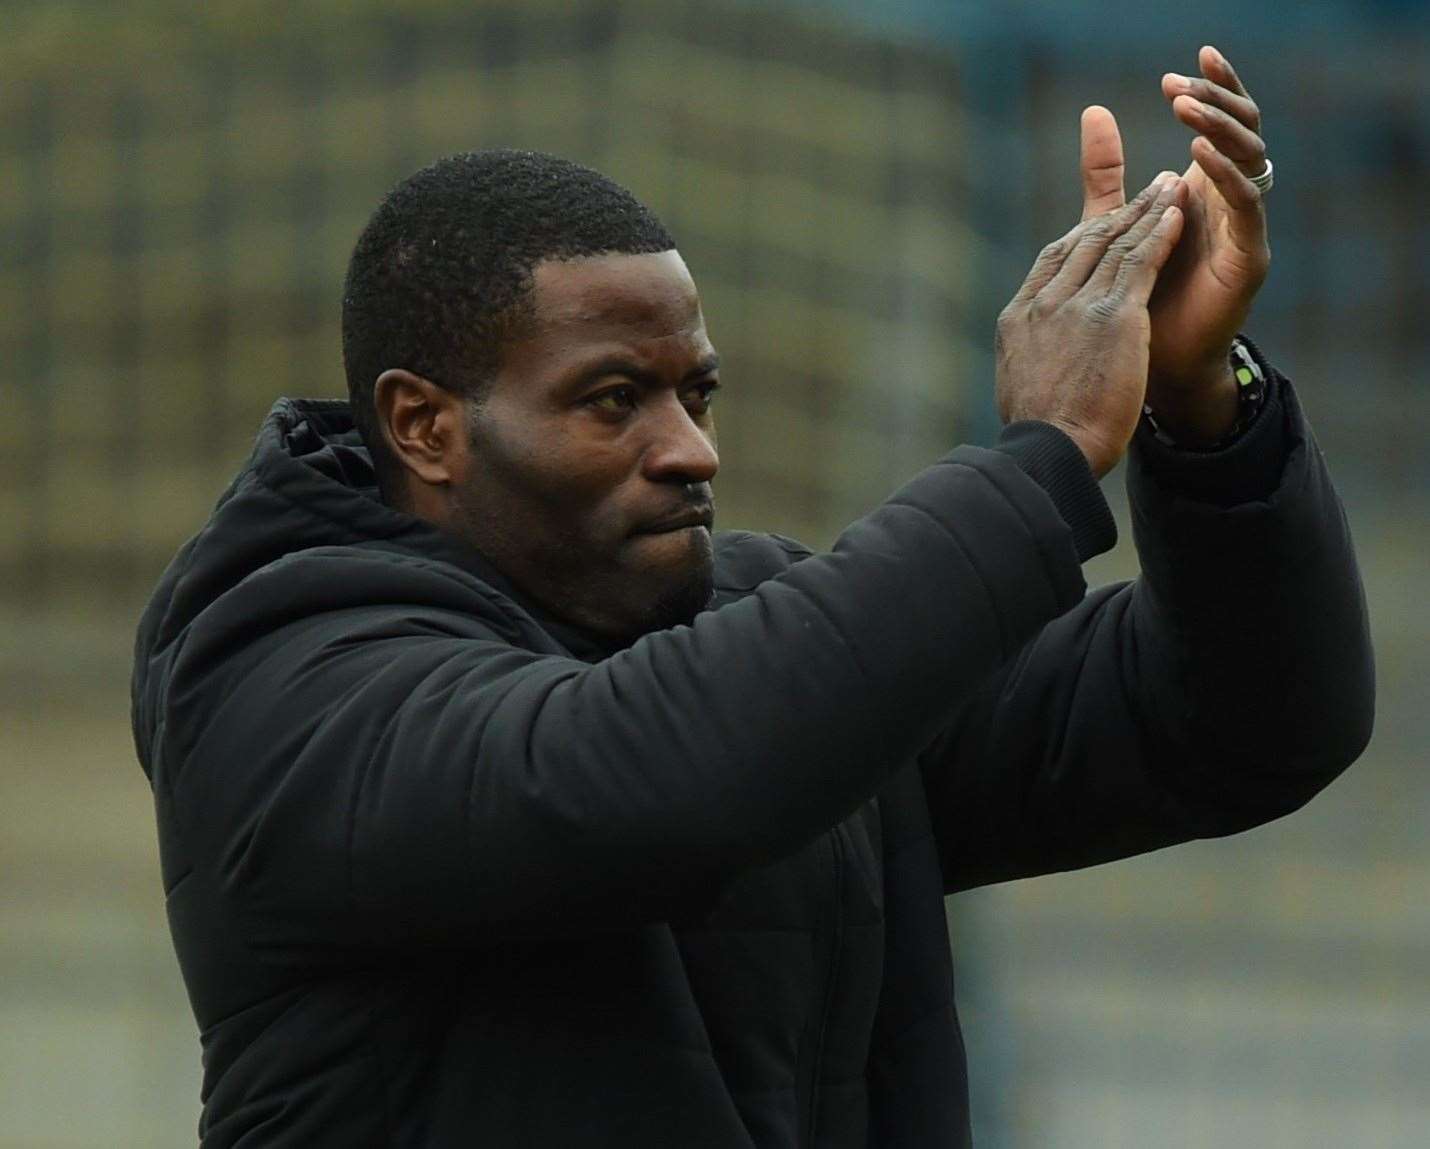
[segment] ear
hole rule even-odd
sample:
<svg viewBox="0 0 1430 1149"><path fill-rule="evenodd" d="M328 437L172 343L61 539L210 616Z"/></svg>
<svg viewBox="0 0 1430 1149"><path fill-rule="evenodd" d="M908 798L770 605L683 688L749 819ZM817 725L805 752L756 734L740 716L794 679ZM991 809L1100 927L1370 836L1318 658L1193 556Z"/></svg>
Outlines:
<svg viewBox="0 0 1430 1149"><path fill-rule="evenodd" d="M446 486L456 479L466 447L463 397L405 369L388 369L380 375L374 384L374 404L379 427L393 456L404 466L410 477L430 486Z"/></svg>

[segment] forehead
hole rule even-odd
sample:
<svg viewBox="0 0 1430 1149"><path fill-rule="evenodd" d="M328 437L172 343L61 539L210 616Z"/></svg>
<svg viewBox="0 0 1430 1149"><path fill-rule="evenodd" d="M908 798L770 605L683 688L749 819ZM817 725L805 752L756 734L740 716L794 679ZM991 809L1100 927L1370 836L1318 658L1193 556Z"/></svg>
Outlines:
<svg viewBox="0 0 1430 1149"><path fill-rule="evenodd" d="M541 261L533 270L534 334L538 337L562 332L568 335L584 334L596 339L619 334L640 338L658 338L704 331L697 289L678 251L638 255L606 255L576 259Z"/></svg>

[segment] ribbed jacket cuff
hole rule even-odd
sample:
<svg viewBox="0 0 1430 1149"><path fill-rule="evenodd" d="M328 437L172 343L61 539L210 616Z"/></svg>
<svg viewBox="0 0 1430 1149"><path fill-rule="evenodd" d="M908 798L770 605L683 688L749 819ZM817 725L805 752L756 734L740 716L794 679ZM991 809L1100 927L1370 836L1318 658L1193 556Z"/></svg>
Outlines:
<svg viewBox="0 0 1430 1149"><path fill-rule="evenodd" d="M1268 498L1278 485L1290 445L1281 378L1251 341L1241 336L1266 376L1268 389L1264 404L1254 420L1233 442L1219 450L1180 449L1158 441L1144 423L1132 438L1131 451L1141 466L1164 487L1193 500L1224 507Z"/></svg>
<svg viewBox="0 0 1430 1149"><path fill-rule="evenodd" d="M1053 425L1042 421L1025 420L1011 423L1004 428L994 448L1011 456L1023 472L1042 487L1071 531L1075 550L1080 562L1111 549L1117 541L1117 529L1110 509L1086 458L1070 437Z"/></svg>

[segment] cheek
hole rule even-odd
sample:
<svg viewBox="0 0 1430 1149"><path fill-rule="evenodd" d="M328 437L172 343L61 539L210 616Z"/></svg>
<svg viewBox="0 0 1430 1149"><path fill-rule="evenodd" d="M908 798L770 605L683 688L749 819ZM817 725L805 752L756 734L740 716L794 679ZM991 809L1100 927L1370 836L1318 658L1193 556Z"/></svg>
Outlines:
<svg viewBox="0 0 1430 1149"><path fill-rule="evenodd" d="M579 515L601 520L618 514L627 472L621 459L601 446L588 443L556 444L532 461L529 472L543 502L564 517Z"/></svg>
<svg viewBox="0 0 1430 1149"><path fill-rule="evenodd" d="M624 536L629 527L627 508L622 497L624 473L619 462L596 445L558 445L527 458L521 469L522 499L538 522L534 529L558 532L570 539L581 539L599 543Z"/></svg>
<svg viewBox="0 0 1430 1149"><path fill-rule="evenodd" d="M572 426L569 419L509 418L492 418L473 430L471 441L473 471L469 488L486 505L503 504L532 530L546 535L555 531L569 537L598 540L625 533L629 526L624 491L637 468L628 442L603 430Z"/></svg>

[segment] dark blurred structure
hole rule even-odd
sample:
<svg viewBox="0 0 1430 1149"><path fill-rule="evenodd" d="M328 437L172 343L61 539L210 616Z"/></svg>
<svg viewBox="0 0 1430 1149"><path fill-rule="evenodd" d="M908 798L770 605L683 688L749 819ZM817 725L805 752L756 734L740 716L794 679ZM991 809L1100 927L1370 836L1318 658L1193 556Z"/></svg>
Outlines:
<svg viewBox="0 0 1430 1149"><path fill-rule="evenodd" d="M1416 770L1430 731L1419 697L1426 672L1427 336L1430 33L1419 5L1318 5L1246 15L1223 3L1195 15L1140 13L1090 26L1088 4L703 5L626 0L388 6L365 1L195 6L153 2L6 4L0 58L0 347L7 418L0 422L0 842L0 1145L178 1144L193 1138L199 1054L165 932L147 794L127 739L125 685L131 626L159 570L220 494L276 395L343 393L337 326L340 280L356 233L389 184L439 154L492 145L539 147L593 164L635 189L680 238L724 359L722 523L779 530L819 543L954 441L992 438L991 323L1041 244L1077 218L1077 112L1101 101L1122 120L1133 183L1186 160L1186 134L1171 121L1156 85L1161 71L1193 68L1199 42L1222 46L1261 103L1278 180L1271 202L1275 264L1250 328L1301 389L1346 498L1367 566L1383 687L1378 735L1364 763L1302 815L1244 838L955 900L982 1146L1420 1145L1430 1124L1430 921L1421 892L1430 876L1430 783ZM1135 572L1127 531L1122 549L1091 572L1094 580Z"/></svg>

